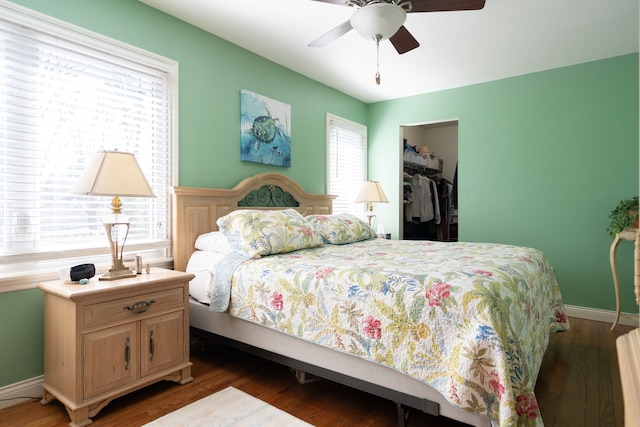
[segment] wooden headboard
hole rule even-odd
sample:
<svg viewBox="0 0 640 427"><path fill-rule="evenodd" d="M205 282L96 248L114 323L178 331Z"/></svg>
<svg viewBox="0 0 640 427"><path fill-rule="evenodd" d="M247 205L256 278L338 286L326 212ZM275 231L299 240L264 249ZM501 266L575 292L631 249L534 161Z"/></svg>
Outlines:
<svg viewBox="0 0 640 427"><path fill-rule="evenodd" d="M175 270L185 271L190 256L195 249L194 244L199 235L218 229L216 222L218 218L238 209L280 209L291 207L297 210L304 216L314 214L331 214L334 196L306 193L300 185L283 174L277 173L261 173L245 179L231 189L202 188L177 186L170 188L172 219L172 250Z"/></svg>

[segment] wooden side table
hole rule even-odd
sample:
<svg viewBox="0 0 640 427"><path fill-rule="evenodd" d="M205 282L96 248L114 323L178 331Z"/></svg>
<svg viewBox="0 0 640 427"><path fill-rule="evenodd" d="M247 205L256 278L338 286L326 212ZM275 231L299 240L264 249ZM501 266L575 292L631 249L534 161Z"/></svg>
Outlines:
<svg viewBox="0 0 640 427"><path fill-rule="evenodd" d="M69 427L81 427L91 424L91 418L115 398L161 380L169 380L183 384L192 381L189 353L189 323L188 284L193 275L175 271L153 268L150 273L112 281L100 281L95 277L86 285L64 283L60 280L43 283L38 286L45 293L44 308L44 335L45 342L43 394L42 405L57 399L64 404L71 419Z"/></svg>
<svg viewBox="0 0 640 427"><path fill-rule="evenodd" d="M626 229L615 236L610 248L610 263L612 272L616 303L616 316L611 328L612 331L617 326L620 316L628 316L622 313L621 312L620 303L620 295L619 280L616 257L617 248L621 240L631 241L635 241L638 231L637 229ZM633 319L638 320L635 315Z"/></svg>

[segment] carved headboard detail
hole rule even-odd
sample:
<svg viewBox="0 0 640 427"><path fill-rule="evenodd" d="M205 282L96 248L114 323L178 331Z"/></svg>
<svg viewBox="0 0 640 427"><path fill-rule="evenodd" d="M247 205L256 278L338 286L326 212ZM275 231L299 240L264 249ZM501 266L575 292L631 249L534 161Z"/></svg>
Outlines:
<svg viewBox="0 0 640 427"><path fill-rule="evenodd" d="M288 192L276 185L270 184L268 185L264 185L257 190L253 190L238 202L238 206L243 207L299 207L299 202Z"/></svg>
<svg viewBox="0 0 640 427"><path fill-rule="evenodd" d="M334 196L321 194L311 194L304 191L300 185L283 174L270 172L256 175L245 179L231 189L202 188L177 186L169 189L171 200L172 224L172 252L174 260L174 270L185 271L188 260L194 249L195 241L199 235L218 229L216 222L218 218L238 209L282 209L290 207L296 209L304 216L314 214L331 214Z"/></svg>

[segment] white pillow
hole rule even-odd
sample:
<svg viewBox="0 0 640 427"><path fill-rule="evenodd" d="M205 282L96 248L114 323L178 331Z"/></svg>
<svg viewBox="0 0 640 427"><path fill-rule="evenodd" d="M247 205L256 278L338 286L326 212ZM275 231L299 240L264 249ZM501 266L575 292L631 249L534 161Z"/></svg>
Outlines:
<svg viewBox="0 0 640 427"><path fill-rule="evenodd" d="M233 251L233 249L229 243L225 235L220 231L213 231L215 232L206 233L198 236L194 245L196 249L204 251L211 251L216 252L227 253Z"/></svg>
<svg viewBox="0 0 640 427"><path fill-rule="evenodd" d="M191 255L185 271L192 274L196 277L189 282L189 294L195 299L202 303L209 304L211 299L211 289L214 279L214 273L219 263L225 258L226 254L216 251L196 251Z"/></svg>

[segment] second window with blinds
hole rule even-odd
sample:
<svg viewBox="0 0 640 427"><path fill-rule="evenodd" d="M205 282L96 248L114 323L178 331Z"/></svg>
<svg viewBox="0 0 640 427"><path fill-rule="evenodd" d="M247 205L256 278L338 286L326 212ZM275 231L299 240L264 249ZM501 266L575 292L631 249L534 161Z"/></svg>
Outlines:
<svg viewBox="0 0 640 427"><path fill-rule="evenodd" d="M351 213L364 219L365 204L355 202L358 193L367 176L367 127L363 125L327 113L327 189L329 194L337 196L333 203L333 213Z"/></svg>

